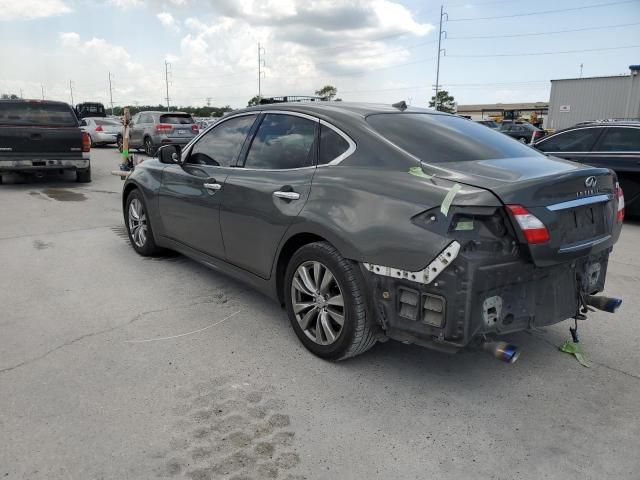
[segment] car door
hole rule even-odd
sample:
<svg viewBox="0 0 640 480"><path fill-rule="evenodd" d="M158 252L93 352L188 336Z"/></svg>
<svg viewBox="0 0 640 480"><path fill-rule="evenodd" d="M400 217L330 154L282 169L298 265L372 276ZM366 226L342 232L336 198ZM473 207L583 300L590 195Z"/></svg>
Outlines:
<svg viewBox="0 0 640 480"><path fill-rule="evenodd" d="M535 144L535 148L547 154L582 163L591 164L591 151L601 134L603 129L600 127L582 127L561 132L544 138Z"/></svg>
<svg viewBox="0 0 640 480"><path fill-rule="evenodd" d="M307 115L289 112L271 112L262 115L255 134L241 155L244 161L238 168L232 169L225 183L225 192L220 216L227 261L256 274L263 278L269 278L276 250L286 230L301 211L308 197L316 165L319 120Z"/></svg>
<svg viewBox="0 0 640 480"><path fill-rule="evenodd" d="M221 259L225 259L224 246L220 230L220 206L226 194L225 182L236 161L253 124L258 114L246 114L228 118L206 133L183 153L181 165L169 165L163 172L162 183L159 193L159 209L162 219L165 236L200 252Z"/></svg>
<svg viewBox="0 0 640 480"><path fill-rule="evenodd" d="M129 127L129 137L130 147L136 146L136 147L141 145L141 119L144 114L138 114L134 115L131 119Z"/></svg>
<svg viewBox="0 0 640 480"><path fill-rule="evenodd" d="M609 126L603 129L605 130L592 150L589 163L595 166L610 168L619 173L640 173L640 127L624 126Z"/></svg>

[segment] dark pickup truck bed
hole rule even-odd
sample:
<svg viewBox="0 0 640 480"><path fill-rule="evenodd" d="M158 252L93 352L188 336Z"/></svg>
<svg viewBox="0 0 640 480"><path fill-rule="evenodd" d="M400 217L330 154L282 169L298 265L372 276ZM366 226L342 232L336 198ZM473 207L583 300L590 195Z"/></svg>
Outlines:
<svg viewBox="0 0 640 480"><path fill-rule="evenodd" d="M77 172L77 181L82 182L91 182L90 157L90 148L88 137L80 130L77 118L71 107L64 102L27 100L0 100L0 182L4 174L17 173L41 175L48 171L56 171L73 170Z"/></svg>

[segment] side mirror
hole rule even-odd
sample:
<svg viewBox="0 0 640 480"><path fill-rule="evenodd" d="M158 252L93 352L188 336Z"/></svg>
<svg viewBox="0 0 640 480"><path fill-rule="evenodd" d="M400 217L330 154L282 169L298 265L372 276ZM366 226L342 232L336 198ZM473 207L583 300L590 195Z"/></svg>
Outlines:
<svg viewBox="0 0 640 480"><path fill-rule="evenodd" d="M161 163L168 164L181 164L181 148L179 145L175 145L171 144L160 147L157 152L157 155Z"/></svg>

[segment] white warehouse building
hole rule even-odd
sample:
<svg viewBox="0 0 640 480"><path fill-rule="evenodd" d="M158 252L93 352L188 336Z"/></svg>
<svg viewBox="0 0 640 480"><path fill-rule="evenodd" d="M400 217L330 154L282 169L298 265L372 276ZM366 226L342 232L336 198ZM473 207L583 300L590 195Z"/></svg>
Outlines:
<svg viewBox="0 0 640 480"><path fill-rule="evenodd" d="M640 65L630 65L630 75L565 79L552 80L547 128L557 130L569 127L583 121L613 119L640 119Z"/></svg>

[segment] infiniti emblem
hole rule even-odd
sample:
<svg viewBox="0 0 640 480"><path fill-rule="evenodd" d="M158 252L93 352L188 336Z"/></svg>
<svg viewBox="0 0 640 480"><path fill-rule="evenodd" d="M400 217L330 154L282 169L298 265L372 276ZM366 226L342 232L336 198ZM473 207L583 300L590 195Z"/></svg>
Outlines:
<svg viewBox="0 0 640 480"><path fill-rule="evenodd" d="M594 176L590 176L586 178L584 183L587 188L593 188L596 186L597 182L597 178Z"/></svg>

